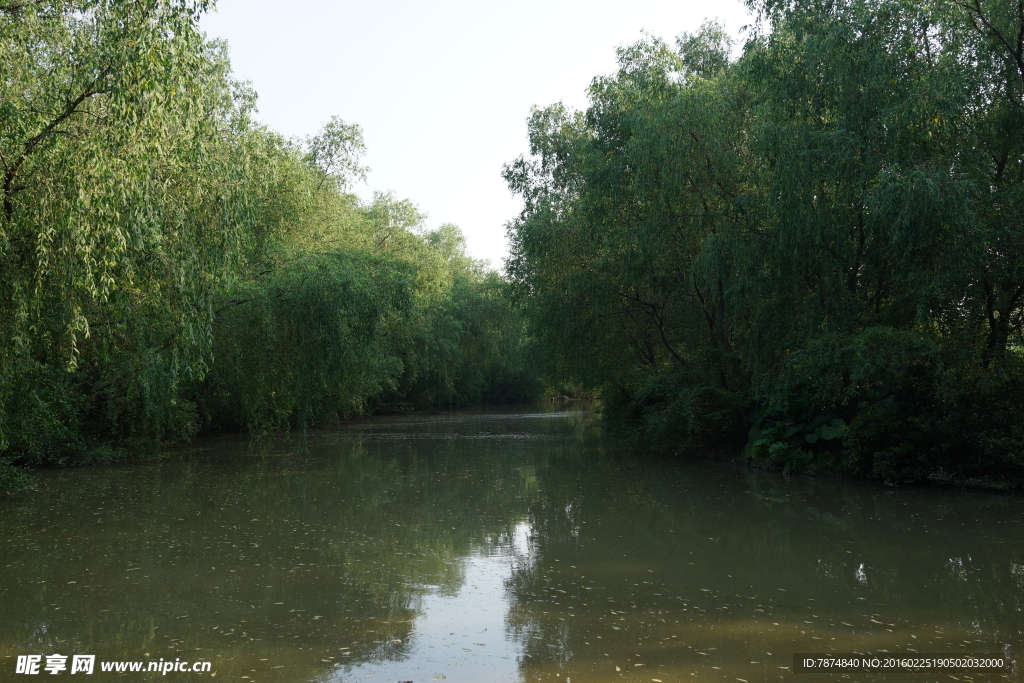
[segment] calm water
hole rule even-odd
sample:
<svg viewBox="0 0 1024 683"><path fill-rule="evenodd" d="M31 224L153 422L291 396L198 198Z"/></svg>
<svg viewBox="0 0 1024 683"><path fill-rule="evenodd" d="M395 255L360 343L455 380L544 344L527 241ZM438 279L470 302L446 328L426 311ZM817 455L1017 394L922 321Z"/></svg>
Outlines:
<svg viewBox="0 0 1024 683"><path fill-rule="evenodd" d="M670 461L631 451L603 433L585 404L546 404L497 413L467 412L374 419L312 434L305 453L293 441L254 455L242 437L214 437L163 462L43 473L39 489L0 499L0 680L35 680L14 674L17 655L94 653L99 660L210 660L217 680L278 681L567 681L760 681L791 677L792 652L1021 652L1024 645L1024 496L950 490L893 488L765 474L701 461ZM1018 680L1018 675L831 674L796 674L797 680ZM120 676L132 679L194 680L211 674L173 673ZM119 678L97 671L91 681Z"/></svg>

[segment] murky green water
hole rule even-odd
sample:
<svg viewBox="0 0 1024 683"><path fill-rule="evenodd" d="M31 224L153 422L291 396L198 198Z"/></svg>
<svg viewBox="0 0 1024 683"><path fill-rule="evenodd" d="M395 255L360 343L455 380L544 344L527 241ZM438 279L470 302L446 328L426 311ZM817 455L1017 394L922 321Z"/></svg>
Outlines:
<svg viewBox="0 0 1024 683"><path fill-rule="evenodd" d="M630 451L605 435L585 404L546 404L500 413L461 413L374 419L311 435L308 453L286 443L261 456L249 452L244 438L216 436L164 462L44 473L39 489L0 500L0 680L34 680L14 673L17 655L94 653L98 660L210 660L217 680L278 681L573 681L762 681L795 676L799 680L1017 680L1018 674L792 674L793 652L1020 652L1024 646L1024 497L980 492L885 487L775 476L702 461L670 461ZM210 673L106 675L97 669L95 679L205 679Z"/></svg>

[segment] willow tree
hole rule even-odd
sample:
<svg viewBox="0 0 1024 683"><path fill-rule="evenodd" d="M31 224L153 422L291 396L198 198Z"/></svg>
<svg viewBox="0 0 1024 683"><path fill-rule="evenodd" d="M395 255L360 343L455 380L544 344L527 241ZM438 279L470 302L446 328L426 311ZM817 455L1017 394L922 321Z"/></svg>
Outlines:
<svg viewBox="0 0 1024 683"><path fill-rule="evenodd" d="M750 45L740 68L747 69L758 102L755 152L765 168L765 230L770 238L768 267L756 289L764 305L751 305L751 363L774 417L761 435L763 444L806 463L820 450L821 419L829 417L838 437L845 425L846 467L884 477L1021 475L1023 435L1018 428L1022 406L1011 398L1020 388L1020 329L1024 293L1022 203L1021 76L1018 47L1005 40L1005 32L1022 35L1024 19L1011 3L935 3L859 2L763 4L774 30ZM893 442L891 434L900 425L916 425L902 442Z"/></svg>
<svg viewBox="0 0 1024 683"><path fill-rule="evenodd" d="M345 192L353 180L362 176L360 128L335 118L301 144L267 136L278 157L268 181L273 189L259 215L259 240L251 240L233 280L220 291L214 311L212 365L205 378L190 391L205 421L223 427L241 427L257 438L358 413L477 402L497 394L518 399L517 386L529 386L522 365L520 321L500 294L504 287L466 254L465 238L454 224L428 231L424 216L411 201L377 192L369 203Z"/></svg>
<svg viewBox="0 0 1024 683"><path fill-rule="evenodd" d="M554 351L552 372L562 372L591 387L603 386L612 413L621 410L661 436L701 439L733 430L747 379L736 344L737 326L726 304L734 284L726 279L733 266L728 246L745 222L748 171L745 139L734 134L745 125L744 88L728 69L731 44L719 25L707 24L696 34L681 37L675 50L656 38L619 51L620 70L615 76L595 79L590 90L591 105L585 114L568 112L560 105L534 111L529 124L533 159L521 158L505 168L510 187L525 198L525 212L510 230L514 250L509 269L547 347ZM650 410L666 401L674 405L675 425Z"/></svg>
<svg viewBox="0 0 1024 683"><path fill-rule="evenodd" d="M928 4L883 0L754 2L764 22L734 60L722 32L711 26L678 41L675 50L653 38L620 52L620 72L594 81L586 113L571 113L558 106L536 111L530 121L532 155L507 166L506 179L525 200L525 212L511 227L514 252L510 270L538 330L554 352L556 368L604 388L609 408L651 438L667 438L682 446L719 445L747 436L746 412L754 421L746 453L794 467L834 467L886 477L1024 475L1020 353L1024 308L1022 82L1020 37L1024 28L1017 4L1001 1ZM889 435L901 424L914 424L913 438L894 444Z"/></svg>
<svg viewBox="0 0 1024 683"><path fill-rule="evenodd" d="M0 64L0 163L2 167L0 241L0 445L41 460L74 450L87 416L106 433L152 438L168 430L189 431L189 414L174 398L182 379L199 378L207 368L212 296L233 265L255 208L251 169L239 164L234 142L247 136L250 95L231 81L223 49L205 42L195 23L206 2L151 0L136 2L46 0L0 3L0 40L4 57Z"/></svg>

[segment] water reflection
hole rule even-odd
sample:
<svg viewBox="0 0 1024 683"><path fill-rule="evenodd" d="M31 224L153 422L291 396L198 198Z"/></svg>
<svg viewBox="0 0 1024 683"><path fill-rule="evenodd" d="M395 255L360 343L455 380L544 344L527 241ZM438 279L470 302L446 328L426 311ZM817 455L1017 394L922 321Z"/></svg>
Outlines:
<svg viewBox="0 0 1024 683"><path fill-rule="evenodd" d="M210 659L219 678L253 681L439 680L460 681L758 681L786 677L795 651L1016 652L1024 640L1024 506L1019 496L949 490L877 487L830 480L791 479L698 461L672 461L630 451L602 433L586 406L545 404L515 411L455 413L372 419L313 434L305 452L289 442L255 455L239 437L213 437L163 463L46 473L40 489L0 500L0 668L20 654L87 653L109 660ZM805 681L844 678L806 674ZM991 673L959 679L995 680Z"/></svg>
<svg viewBox="0 0 1024 683"><path fill-rule="evenodd" d="M453 680L486 681L518 680L519 647L516 641L507 637L503 626L507 617L506 583L516 570L532 562L529 539L531 530L527 521L515 525L509 534L486 539L467 556L460 559L462 584L458 592L436 591L422 599L415 630L407 636L415 656L381 657L329 675L324 680L339 681L375 675L387 680L433 680L449 678Z"/></svg>

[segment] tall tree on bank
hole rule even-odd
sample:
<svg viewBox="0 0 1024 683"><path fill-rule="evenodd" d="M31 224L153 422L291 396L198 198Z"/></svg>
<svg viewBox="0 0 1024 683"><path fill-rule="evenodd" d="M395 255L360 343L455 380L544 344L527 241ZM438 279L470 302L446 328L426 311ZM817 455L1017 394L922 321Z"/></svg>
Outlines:
<svg viewBox="0 0 1024 683"><path fill-rule="evenodd" d="M0 445L46 458L69 446L81 430L80 419L89 406L102 411L106 429L157 433L178 417L172 399L182 379L202 377L209 355L211 297L233 267L256 205L235 157L247 132L248 93L231 81L223 49L205 42L194 22L206 3L153 0L131 2L57 1L0 4L0 39L5 57L0 66L0 161L3 177L0 219Z"/></svg>
<svg viewBox="0 0 1024 683"><path fill-rule="evenodd" d="M576 115L557 105L534 113L529 124L533 157L506 166L506 177L527 207L511 228L514 252L510 271L537 329L553 350L552 368L604 389L609 412L650 437L692 447L735 446L749 435L748 454L794 467L830 467L887 477L1021 475L1020 403L1010 399L1019 383L1022 294L1022 156L1019 50L1010 39L1024 23L1010 3L965 5L851 1L757 5L772 29L751 39L735 62L722 29L712 24L678 40L675 50L654 39L620 51L620 73L594 81L588 112ZM912 445L893 444L883 433L899 420L921 425Z"/></svg>

